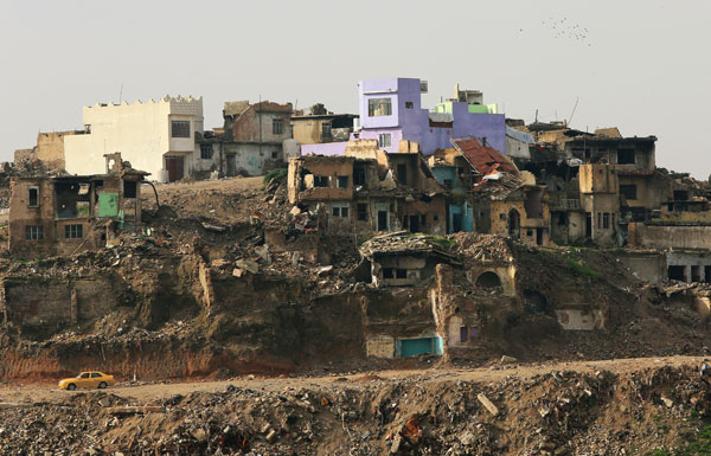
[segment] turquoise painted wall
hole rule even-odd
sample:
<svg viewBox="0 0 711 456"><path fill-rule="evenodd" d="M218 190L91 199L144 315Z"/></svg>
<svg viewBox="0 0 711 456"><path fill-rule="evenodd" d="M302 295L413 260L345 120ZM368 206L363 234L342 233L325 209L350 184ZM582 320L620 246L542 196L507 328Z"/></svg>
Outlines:
<svg viewBox="0 0 711 456"><path fill-rule="evenodd" d="M410 339L402 339L397 341L397 352L400 357L409 357L430 354L440 356L443 354L443 342L441 337L437 336L433 337Z"/></svg>

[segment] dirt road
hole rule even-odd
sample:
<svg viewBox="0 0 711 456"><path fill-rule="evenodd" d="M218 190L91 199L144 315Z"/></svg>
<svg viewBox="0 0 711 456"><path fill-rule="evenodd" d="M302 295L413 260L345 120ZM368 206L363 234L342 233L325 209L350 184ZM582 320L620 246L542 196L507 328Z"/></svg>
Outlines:
<svg viewBox="0 0 711 456"><path fill-rule="evenodd" d="M292 388L339 387L346 385L350 388L356 388L372 379L384 380L393 382L404 379L417 379L423 384L428 383L464 381L482 383L496 382L508 377L524 379L552 372L569 371L584 373L607 370L617 374L621 374L665 366L679 367L684 366L699 366L704 357L674 356L670 357L639 358L591 361L539 363L527 364L500 365L472 369L436 368L417 370L393 370L381 371L364 374L343 375L286 377L259 377L247 376L218 381L155 383L133 386L123 383L111 388L109 392L124 397L130 397L146 402L179 394L184 395L193 392L213 392L222 391L229 385L262 391L277 392ZM76 392L59 391L54 384L0 384L0 402L26 403L51 402L65 399Z"/></svg>

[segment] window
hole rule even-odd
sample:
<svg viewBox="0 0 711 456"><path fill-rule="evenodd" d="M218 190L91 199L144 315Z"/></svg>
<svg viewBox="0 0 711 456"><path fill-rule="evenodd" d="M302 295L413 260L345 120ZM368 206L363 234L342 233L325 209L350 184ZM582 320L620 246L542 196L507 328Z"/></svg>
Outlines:
<svg viewBox="0 0 711 456"><path fill-rule="evenodd" d="M629 184L627 185L620 185L619 189L619 193L625 197L625 199L630 200L636 200L637 198L637 186L633 184Z"/></svg>
<svg viewBox="0 0 711 456"><path fill-rule="evenodd" d="M274 118L272 121L272 133L275 135L282 135L284 132L284 124L283 119L278 118Z"/></svg>
<svg viewBox="0 0 711 456"><path fill-rule="evenodd" d="M28 206L31 207L38 207L39 205L39 188L37 187L30 187L28 191Z"/></svg>
<svg viewBox="0 0 711 456"><path fill-rule="evenodd" d="M102 376L98 373L96 372L92 372L94 373L91 373L91 378L99 378Z"/></svg>
<svg viewBox="0 0 711 456"><path fill-rule="evenodd" d="M414 107L414 103L410 101L406 101L405 104L405 108L408 109L413 109Z"/></svg>
<svg viewBox="0 0 711 456"><path fill-rule="evenodd" d="M372 98L368 100L368 117L388 116L392 115L392 103L391 98Z"/></svg>
<svg viewBox="0 0 711 456"><path fill-rule="evenodd" d="M190 121L178 121L176 120L171 122L171 136L174 138L190 138Z"/></svg>
<svg viewBox="0 0 711 456"><path fill-rule="evenodd" d="M635 164L635 151L632 149L619 149L617 152L617 164Z"/></svg>
<svg viewBox="0 0 711 456"><path fill-rule="evenodd" d="M201 159L208 160L212 159L213 153L213 151L212 144L202 144L201 143L200 148Z"/></svg>
<svg viewBox="0 0 711 456"><path fill-rule="evenodd" d="M65 239L79 239L83 238L83 224L71 224L64 226L64 235Z"/></svg>
<svg viewBox="0 0 711 456"><path fill-rule="evenodd" d="M398 268L397 270L396 268L396 278L399 279L406 279L407 277L407 270Z"/></svg>
<svg viewBox="0 0 711 456"><path fill-rule="evenodd" d="M26 240L40 240L44 238L43 233L43 227L40 225L28 225L25 230L26 234Z"/></svg>
<svg viewBox="0 0 711 456"><path fill-rule="evenodd" d="M337 185L338 183L338 188L348 188L348 184L349 180L348 176L338 176L338 180Z"/></svg>
<svg viewBox="0 0 711 456"><path fill-rule="evenodd" d="M329 187L329 180L330 180L328 176L314 176L314 187Z"/></svg>
<svg viewBox="0 0 711 456"><path fill-rule="evenodd" d="M88 378L90 377L90 373L86 372L88 373L82 373L80 374L80 378Z"/></svg>
<svg viewBox="0 0 711 456"><path fill-rule="evenodd" d="M126 198L136 198L137 196L137 182L133 181L124 181L123 184L123 196Z"/></svg>
<svg viewBox="0 0 711 456"><path fill-rule="evenodd" d="M365 167L357 165L355 166L354 167L354 173L353 177L354 181L354 185L365 185L366 183L366 172Z"/></svg>
<svg viewBox="0 0 711 456"><path fill-rule="evenodd" d="M610 229L610 214L608 213L603 213L603 229Z"/></svg>
<svg viewBox="0 0 711 456"><path fill-rule="evenodd" d="M380 147L383 148L390 147L391 145L391 134L387 133L381 133L380 135L379 133L379 138L378 142Z"/></svg>
<svg viewBox="0 0 711 456"><path fill-rule="evenodd" d="M366 221L368 220L367 209L367 204L363 203L358 203L357 206L357 220L362 221Z"/></svg>
<svg viewBox="0 0 711 456"><path fill-rule="evenodd" d="M278 159L279 153L279 151L272 151L271 154L271 158L274 160Z"/></svg>
<svg viewBox="0 0 711 456"><path fill-rule="evenodd" d="M392 268L382 268L383 278L387 279L391 279L394 278L394 269Z"/></svg>
<svg viewBox="0 0 711 456"><path fill-rule="evenodd" d="M334 205L333 207L332 205L332 216L337 217L344 218L348 218L349 216L349 207L347 206L338 206Z"/></svg>

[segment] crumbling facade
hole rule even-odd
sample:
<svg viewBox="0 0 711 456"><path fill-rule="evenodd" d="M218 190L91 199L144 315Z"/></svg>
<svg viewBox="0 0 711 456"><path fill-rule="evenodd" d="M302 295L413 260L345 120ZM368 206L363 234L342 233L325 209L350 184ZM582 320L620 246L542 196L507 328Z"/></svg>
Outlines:
<svg viewBox="0 0 711 456"><path fill-rule="evenodd" d="M322 206L325 213L325 224L329 232L345 234L365 234L373 232L407 230L413 232L424 232L444 235L447 231L446 202L446 191L434 178L421 155L417 153L397 153L389 154L379 149L376 142L361 140L350 142L345 156L306 156L290 160L287 181L290 202L307 211L317 205Z"/></svg>
<svg viewBox="0 0 711 456"><path fill-rule="evenodd" d="M224 127L218 131L206 132L198 137L197 141L200 157L200 171L205 172L216 172L222 176L251 176L260 175L274 168L283 167L285 162L284 143L292 137L290 120L293 110L291 103L281 104L268 101L253 103L246 101L225 102L223 111Z"/></svg>
<svg viewBox="0 0 711 456"><path fill-rule="evenodd" d="M11 184L12 191L10 202L8 248L15 256L29 258L60 255L69 255L85 250L92 250L104 246L114 238L120 230L139 227L141 221L141 210L140 187L147 173L135 170L127 162L121 161L121 154L109 154L105 156L107 169L106 174L83 176L50 176L15 177Z"/></svg>
<svg viewBox="0 0 711 456"><path fill-rule="evenodd" d="M67 131L43 132L38 133L36 144L32 149L23 149L15 151L14 162L16 166L30 165L36 167L38 162L47 172L57 172L65 170L65 162L64 139L67 136L87 134L87 130L71 130Z"/></svg>

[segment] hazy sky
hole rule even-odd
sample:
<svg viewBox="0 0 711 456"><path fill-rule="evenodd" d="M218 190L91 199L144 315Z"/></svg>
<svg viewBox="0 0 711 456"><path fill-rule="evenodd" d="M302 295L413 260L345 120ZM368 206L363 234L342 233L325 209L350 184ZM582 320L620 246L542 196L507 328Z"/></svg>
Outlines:
<svg viewBox="0 0 711 456"><path fill-rule="evenodd" d="M157 98L166 94L203 95L207 128L220 126L223 101L262 98L308 106L320 100L332 111L357 112L356 81L363 78L397 76L428 79L430 93L423 99L426 107L451 94L453 84L484 91L486 102L497 103L511 117L532 121L537 108L542 121L569 118L578 97L580 101L571 125L580 129L617 125L625 135L657 135L657 164L706 178L711 171L711 144L706 140L711 102L711 26L711 0L556 0L478 1L363 0L346 2L314 0L203 1L121 0L0 0L0 160L10 160L14 149L34 146L37 131L78 128L82 126L81 107L101 101L117 101L123 84L123 100Z"/></svg>

